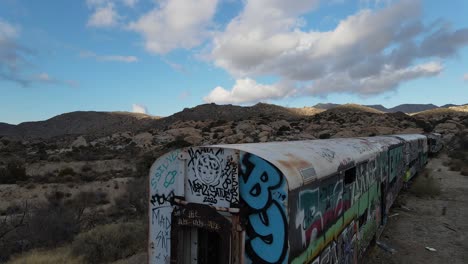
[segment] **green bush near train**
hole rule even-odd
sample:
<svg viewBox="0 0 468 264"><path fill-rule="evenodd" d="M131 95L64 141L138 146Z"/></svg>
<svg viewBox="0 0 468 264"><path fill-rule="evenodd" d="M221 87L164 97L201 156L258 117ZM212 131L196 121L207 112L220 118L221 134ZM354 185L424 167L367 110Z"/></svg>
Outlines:
<svg viewBox="0 0 468 264"><path fill-rule="evenodd" d="M78 234L72 243L71 248L72 254L78 257L82 257L86 263L105 263L128 257L140 251L146 246L146 239L143 239L147 233L146 226L143 222L139 221L135 222L118 223L99 226L86 232Z"/></svg>

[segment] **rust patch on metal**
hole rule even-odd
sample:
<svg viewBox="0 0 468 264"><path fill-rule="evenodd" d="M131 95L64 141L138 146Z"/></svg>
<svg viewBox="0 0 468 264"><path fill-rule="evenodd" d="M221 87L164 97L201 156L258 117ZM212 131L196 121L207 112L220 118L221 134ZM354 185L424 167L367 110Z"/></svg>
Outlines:
<svg viewBox="0 0 468 264"><path fill-rule="evenodd" d="M291 153L287 153L286 156L289 158L286 160L278 160L278 161L285 169L293 171L299 171L302 169L308 168L312 167L312 164L309 162Z"/></svg>

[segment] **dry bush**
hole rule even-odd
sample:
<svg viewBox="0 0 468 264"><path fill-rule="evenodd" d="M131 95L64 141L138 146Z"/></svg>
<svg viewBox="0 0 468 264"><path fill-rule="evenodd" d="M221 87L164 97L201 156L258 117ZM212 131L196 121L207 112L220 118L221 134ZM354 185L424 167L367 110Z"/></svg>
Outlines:
<svg viewBox="0 0 468 264"><path fill-rule="evenodd" d="M74 236L79 232L80 227L80 223L76 213L72 208L68 208L60 204L54 204L50 203L37 208L29 220L30 243L34 247L55 247L64 242L71 241Z"/></svg>
<svg viewBox="0 0 468 264"><path fill-rule="evenodd" d="M24 181L28 179L23 162L22 162L18 160L13 160L9 162L8 162L5 168L0 168L0 184L13 184L18 182L19 181Z"/></svg>
<svg viewBox="0 0 468 264"><path fill-rule="evenodd" d="M181 136L179 136L175 138L175 140L170 142L165 145L165 149L175 149L187 147L191 146L192 144L184 140L185 139Z"/></svg>
<svg viewBox="0 0 468 264"><path fill-rule="evenodd" d="M461 175L466 176L468 176L468 165L467 167L463 168L461 172L460 171Z"/></svg>
<svg viewBox="0 0 468 264"><path fill-rule="evenodd" d="M24 250L24 248L28 246L28 242L24 239L28 236L27 227L27 222L29 211L29 207L26 202L21 206L14 206L14 208L9 210L7 209L5 216L0 218L0 264L7 260L10 256L12 254L20 252Z"/></svg>
<svg viewBox="0 0 468 264"><path fill-rule="evenodd" d="M126 187L126 192L121 196L115 199L115 209L118 214L122 214L131 216L136 217L142 217L146 216L148 208L148 182L146 178L136 178L129 182Z"/></svg>
<svg viewBox="0 0 468 264"><path fill-rule="evenodd" d="M29 252L20 255L14 256L7 264L48 264L52 263L57 264L84 264L83 258L79 256L72 255L70 247L61 247L56 249L48 250L33 250Z"/></svg>
<svg viewBox="0 0 468 264"><path fill-rule="evenodd" d="M71 176L75 175L75 173L73 169L69 167L68 167L61 169L58 174L59 177L63 177L67 175L71 175Z"/></svg>
<svg viewBox="0 0 468 264"><path fill-rule="evenodd" d="M422 197L428 197L426 196L433 197L439 195L441 192L440 183L429 174L427 170L423 170L415 179L410 189L410 193L411 192L417 196Z"/></svg>
<svg viewBox="0 0 468 264"><path fill-rule="evenodd" d="M123 223L111 224L99 226L87 232L79 234L74 240L72 244L72 253L76 256L82 256L87 263L100 263L114 261L119 259L128 257L144 250L146 245L146 225L142 222L134 222L130 223Z"/></svg>
<svg viewBox="0 0 468 264"><path fill-rule="evenodd" d="M16 206L4 212L5 216L0 217L0 263L7 260L13 254L18 254L36 248L51 248L59 246L66 242L70 242L80 231L95 227L108 221L103 212L99 211L99 205L110 203L107 194L101 191L91 192L81 192L69 199L71 195L55 189L53 191L46 194L46 203L39 204L35 207L31 208ZM69 263L67 262L56 262L54 258L47 262L48 257L47 252L44 262L36 262L39 263Z"/></svg>

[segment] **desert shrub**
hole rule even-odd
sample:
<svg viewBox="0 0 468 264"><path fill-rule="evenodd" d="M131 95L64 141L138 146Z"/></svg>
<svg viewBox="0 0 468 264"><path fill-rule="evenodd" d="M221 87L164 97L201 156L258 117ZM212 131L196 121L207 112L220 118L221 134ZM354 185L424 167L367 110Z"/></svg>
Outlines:
<svg viewBox="0 0 468 264"><path fill-rule="evenodd" d="M90 173L84 173L80 175L80 179L85 182L91 182L95 180L96 178L96 176L94 174Z"/></svg>
<svg viewBox="0 0 468 264"><path fill-rule="evenodd" d="M64 175L66 176L62 177L60 182L71 182L75 181L75 177L71 175Z"/></svg>
<svg viewBox="0 0 468 264"><path fill-rule="evenodd" d="M465 164L466 163L461 160L455 159L451 159L449 162L449 169L452 171L461 171L462 167L463 168Z"/></svg>
<svg viewBox="0 0 468 264"><path fill-rule="evenodd" d="M70 247L61 247L56 249L46 250L33 250L13 257L9 263L10 264L22 264L26 263L31 264L48 264L52 263L59 264L79 264L86 263L83 261L83 257L72 255Z"/></svg>
<svg viewBox="0 0 468 264"><path fill-rule="evenodd" d="M224 125L229 121L225 120L219 119L221 120L217 120L213 122L209 125L210 128Z"/></svg>
<svg viewBox="0 0 468 264"><path fill-rule="evenodd" d="M0 168L0 184L13 184L17 182L18 181L24 181L28 179L24 165L21 161L17 160L13 160L9 162L8 162L6 167L4 168Z"/></svg>
<svg viewBox="0 0 468 264"><path fill-rule="evenodd" d="M136 164L136 171L134 176L138 178L139 177L146 177L149 173L150 168L154 161L159 157L160 153L154 152L147 152L139 158Z"/></svg>
<svg viewBox="0 0 468 264"><path fill-rule="evenodd" d="M148 182L146 178L139 178L133 180L127 184L125 194L115 199L115 208L118 212L136 217L141 217L147 215L148 205Z"/></svg>
<svg viewBox="0 0 468 264"><path fill-rule="evenodd" d="M18 253L24 250L28 246L27 237L27 217L29 213L27 203L24 203L23 206L13 205L8 208L2 213L6 215L0 219L0 264L7 260L13 254Z"/></svg>
<svg viewBox="0 0 468 264"><path fill-rule="evenodd" d="M124 223L110 224L99 226L84 233L79 234L74 240L72 244L72 253L76 256L82 256L87 263L100 263L113 261L133 255L138 252L144 250L146 243L146 225L142 222L134 222L130 223Z"/></svg>
<svg viewBox="0 0 468 264"><path fill-rule="evenodd" d="M13 254L17 254L33 248L48 248L55 247L65 242L70 241L79 231L80 226L79 219L73 208L64 206L63 199L67 194L57 191L47 194L47 203L38 204L34 207L28 206L26 202L22 208L15 208L9 212L9 217L5 216L5 221L0 222L0 262L5 261ZM58 263L51 260L47 263ZM23 263L37 263L27 261Z"/></svg>
<svg viewBox="0 0 468 264"><path fill-rule="evenodd" d="M54 173L49 172L43 175L36 175L30 178L35 182L44 184L45 183L50 183L55 182L56 178Z"/></svg>
<svg viewBox="0 0 468 264"><path fill-rule="evenodd" d="M466 176L468 176L468 167L466 167L461 170L461 175Z"/></svg>
<svg viewBox="0 0 468 264"><path fill-rule="evenodd" d="M92 170L92 167L88 164L86 164L80 169L84 172L88 172Z"/></svg>
<svg viewBox="0 0 468 264"><path fill-rule="evenodd" d="M40 207L35 210L29 221L30 237L32 245L35 247L54 247L64 242L70 241L79 231L79 220L75 212L71 209L60 205L49 204Z"/></svg>
<svg viewBox="0 0 468 264"><path fill-rule="evenodd" d="M441 191L440 188L440 183L435 180L427 171L428 170L424 170L418 177L416 177L410 189L410 193L411 192L418 196L422 197L429 196L431 197L439 195Z"/></svg>
<svg viewBox="0 0 468 264"><path fill-rule="evenodd" d="M58 174L59 177L62 177L66 175L75 175L75 173L73 169L69 167L68 167L61 169Z"/></svg>
<svg viewBox="0 0 468 264"><path fill-rule="evenodd" d="M5 213L5 214L9 215L16 214L22 213L20 212L24 209L19 205L20 204L14 203L10 205L6 208Z"/></svg>
<svg viewBox="0 0 468 264"><path fill-rule="evenodd" d="M71 241L75 235L79 233L81 229L95 226L103 217L96 212L93 208L98 205L110 203L105 192L80 192L70 199L66 199L71 197L70 193L66 193L56 190L46 194L47 203L38 206L32 213L28 221L29 233L29 239L32 247L54 247L65 242Z"/></svg>
<svg viewBox="0 0 468 264"><path fill-rule="evenodd" d="M411 121L414 121L417 126L423 129L424 132L429 133L427 132L432 132L433 128L433 127L430 123L420 119L415 118Z"/></svg>
<svg viewBox="0 0 468 264"><path fill-rule="evenodd" d="M465 160L466 158L466 153L463 151L450 151L448 154L449 157L453 159Z"/></svg>
<svg viewBox="0 0 468 264"><path fill-rule="evenodd" d="M187 147L192 145L192 144L184 140L183 137L177 137L175 140L170 142L165 145L165 148L172 149Z"/></svg>
<svg viewBox="0 0 468 264"><path fill-rule="evenodd" d="M49 250L33 250L23 254L13 257L7 264L22 264L26 263L31 264L47 264L51 263L62 264L84 264L83 257L72 255L69 247L59 247L61 248L56 248Z"/></svg>
<svg viewBox="0 0 468 264"><path fill-rule="evenodd" d="M32 182L27 184L26 184L25 188L28 189L32 189L36 188L36 185Z"/></svg>

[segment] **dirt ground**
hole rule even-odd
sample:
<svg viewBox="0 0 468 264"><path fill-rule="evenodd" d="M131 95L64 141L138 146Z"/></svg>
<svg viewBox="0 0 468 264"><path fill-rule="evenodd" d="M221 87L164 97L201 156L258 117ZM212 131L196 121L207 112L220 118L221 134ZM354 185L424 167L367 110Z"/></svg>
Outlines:
<svg viewBox="0 0 468 264"><path fill-rule="evenodd" d="M468 176L463 176L458 172L451 171L442 163L449 158L443 155L430 160L427 166L429 177L440 186L440 195L422 195L415 190L422 185L415 185L416 181L427 181L427 177L418 175L413 184L407 191L402 191L395 205L391 210L389 221L379 241L396 251L392 254L378 246L370 248L363 262L368 264L375 263L389 264L410 263L414 264L421 263L443 263L447 264L468 263ZM429 251L425 247L432 247L437 251Z"/></svg>

